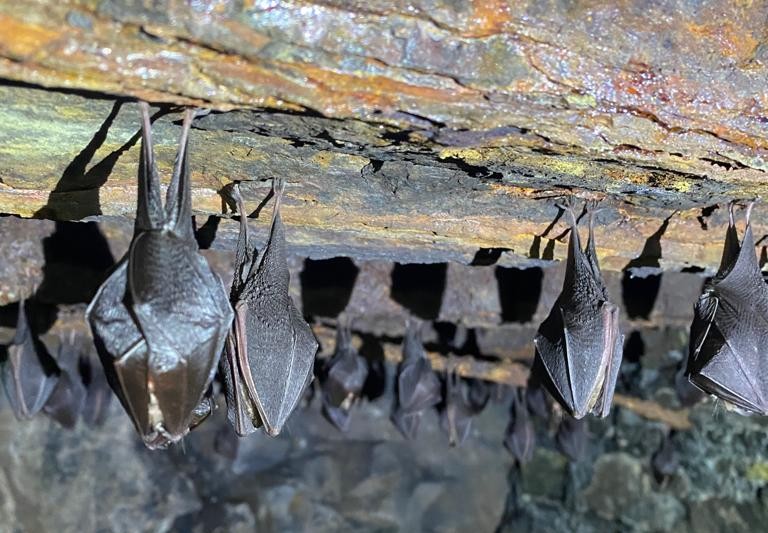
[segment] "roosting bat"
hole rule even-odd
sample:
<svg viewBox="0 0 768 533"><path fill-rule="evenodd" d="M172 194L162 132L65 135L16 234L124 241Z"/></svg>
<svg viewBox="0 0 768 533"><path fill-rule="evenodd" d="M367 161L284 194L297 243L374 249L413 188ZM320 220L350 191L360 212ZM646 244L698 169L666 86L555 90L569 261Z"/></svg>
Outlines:
<svg viewBox="0 0 768 533"><path fill-rule="evenodd" d="M535 446L535 429L533 423L530 418L527 406L526 395L518 388L513 396L511 411L511 418L506 430L504 444L519 464L524 464L528 462L532 459Z"/></svg>
<svg viewBox="0 0 768 533"><path fill-rule="evenodd" d="M463 444L470 432L472 419L474 412L468 403L464 394L460 377L456 373L454 365L448 364L449 368L446 372L445 381L445 393L444 404L440 413L440 425L443 430L448 436L450 446L455 446Z"/></svg>
<svg viewBox="0 0 768 533"><path fill-rule="evenodd" d="M187 146L193 111L187 110L184 117L178 152L163 208L153 152L148 105L140 102L142 121L142 147L138 178L137 212L133 238L128 252L98 291L86 314L110 383L149 449L161 448L179 440L211 412L211 400L204 397L213 379L233 314L222 283L199 252L193 233L191 214L191 198Z"/></svg>
<svg viewBox="0 0 768 533"><path fill-rule="evenodd" d="M729 205L729 221L720 268L714 277L706 283L703 292L695 306L690 335L690 352L688 361L687 374L691 382L705 392L721 398L741 412L768 415L768 288L764 282L755 252L750 217L753 203L749 203L746 210L746 227L743 239L740 245L734 220L734 203Z"/></svg>
<svg viewBox="0 0 768 533"><path fill-rule="evenodd" d="M86 397L84 406L82 412L82 420L90 427L98 427L104 424L107 417L112 398L112 393L103 369L101 365L97 364L94 357L90 355L84 362L84 371L86 391Z"/></svg>
<svg viewBox="0 0 768 533"><path fill-rule="evenodd" d="M74 428L83 409L86 396L86 390L80 371L80 352L75 342L75 335L73 331L68 339L62 338L58 350L57 363L61 371L59 379L43 409L45 413L65 428L70 429Z"/></svg>
<svg viewBox="0 0 768 533"><path fill-rule="evenodd" d="M563 208L572 223L565 277L563 288L548 317L542 324L534 341L536 349L536 364L546 386L557 401L575 418L581 418L590 413L604 418L609 412L622 355L623 337L619 330L619 311L617 306L610 302L597 261L594 240L594 205L588 205L589 221L589 238L585 251L581 249L576 217L570 201Z"/></svg>
<svg viewBox="0 0 768 533"><path fill-rule="evenodd" d="M559 424L555 439L557 449L571 461L578 461L582 459L587 448L587 444L589 439L586 422L566 415L565 418Z"/></svg>
<svg viewBox="0 0 768 533"><path fill-rule="evenodd" d="M368 375L368 366L366 361L351 344L351 332L349 323L340 320L338 324L335 355L327 362L322 374L323 406L323 414L332 424L342 431L347 431L349 426L350 410L353 403L359 398Z"/></svg>
<svg viewBox="0 0 768 533"><path fill-rule="evenodd" d="M315 355L319 345L309 325L297 310L289 294L289 274L286 257L284 227L279 213L285 182L277 179L272 183L275 200L269 238L261 255L250 245L244 205L237 184L232 189L240 215L240 233L237 246L235 274L230 295L235 311L235 319L227 343L226 355L222 358L221 369L224 380L228 409L228 417L238 435L247 435L263 425L268 434L274 436L279 434L288 418L299 402L306 387L311 381Z"/></svg>
<svg viewBox="0 0 768 533"><path fill-rule="evenodd" d="M396 386L396 405L391 419L398 429L407 439L414 439L417 433L419 422L424 411L437 405L441 399L441 387L439 379L432 369L420 339L420 325L415 321L411 321L408 325L403 344L403 359L400 364Z"/></svg>
<svg viewBox="0 0 768 533"><path fill-rule="evenodd" d="M10 404L16 418L20 420L28 420L40 411L48 400L55 386L59 376L59 371L55 363L42 346L35 342L27 319L24 300L20 300L17 323L14 337L7 349L8 357L2 368L2 380Z"/></svg>

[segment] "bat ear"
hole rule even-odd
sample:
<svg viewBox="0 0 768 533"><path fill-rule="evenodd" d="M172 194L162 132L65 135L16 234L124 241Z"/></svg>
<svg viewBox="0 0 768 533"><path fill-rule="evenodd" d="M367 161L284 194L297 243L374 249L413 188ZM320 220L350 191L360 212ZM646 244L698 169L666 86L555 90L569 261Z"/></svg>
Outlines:
<svg viewBox="0 0 768 533"><path fill-rule="evenodd" d="M188 141L190 128L195 114L193 109L186 109L184 116L178 150L170 183L166 195L166 221L167 227L172 228L174 232L186 239L192 240L194 236L191 218L192 213L191 198L191 188L189 176L188 153Z"/></svg>
<svg viewBox="0 0 768 533"><path fill-rule="evenodd" d="M156 169L154 158L149 107L146 102L138 102L141 118L141 129L142 141L139 167L137 193L137 210L135 224L135 231L145 231L161 227L164 217L160 192L160 182Z"/></svg>

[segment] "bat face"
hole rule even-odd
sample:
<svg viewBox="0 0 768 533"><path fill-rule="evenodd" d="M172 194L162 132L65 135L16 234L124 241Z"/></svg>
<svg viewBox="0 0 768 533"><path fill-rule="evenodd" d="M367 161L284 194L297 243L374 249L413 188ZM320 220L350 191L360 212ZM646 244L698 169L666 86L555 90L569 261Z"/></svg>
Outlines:
<svg viewBox="0 0 768 533"><path fill-rule="evenodd" d="M743 239L739 245L734 218L734 203L729 206L729 222L721 265L715 277L706 284L702 294L694 308L694 319L691 327L688 366L686 372L691 382L705 392L717 396L743 413L768 414L768 353L766 347L768 340L768 288L763 280L755 251L752 231L749 220L752 204L748 205L746 213L746 227Z"/></svg>
<svg viewBox="0 0 768 533"><path fill-rule="evenodd" d="M561 422L558 428L555 440L557 449L572 461L578 461L583 458L587 447L589 437L585 421L566 416Z"/></svg>
<svg viewBox="0 0 768 533"><path fill-rule="evenodd" d="M179 149L164 207L160 198L160 185L153 158L148 106L142 103L142 151L139 171L137 213L133 240L127 254L100 288L86 313L109 382L149 448L161 448L179 440L211 410L210 400L204 397L212 381L233 315L222 283L199 253L193 234L191 218L191 195L187 157L187 140L193 114L190 110L185 115Z"/></svg>
<svg viewBox="0 0 768 533"><path fill-rule="evenodd" d="M1 370L2 381L10 404L15 416L19 420L26 420L30 419L41 410L49 399L59 377L59 372L55 363L40 345L35 343L27 318L24 301L19 303L19 312L15 335L11 343L7 348L8 357Z"/></svg>
<svg viewBox="0 0 768 533"><path fill-rule="evenodd" d="M535 429L528 412L525 396L518 389L513 397L511 418L506 430L504 445L515 458L519 464L524 464L528 462L532 459L535 446Z"/></svg>
<svg viewBox="0 0 768 533"><path fill-rule="evenodd" d="M446 380L444 406L440 414L440 424L442 429L448 436L450 446L454 446L461 445L466 439L471 429L471 424L474 413L471 407L468 403L464 395L460 379L456 373L455 368L446 373Z"/></svg>
<svg viewBox="0 0 768 533"><path fill-rule="evenodd" d="M610 302L599 268L594 246L593 223L593 207L589 207L589 240L585 250L581 250L576 218L571 206L567 204L564 208L571 221L571 232L565 278L563 288L548 317L542 324L534 341L536 349L535 366L544 384L553 396L569 414L576 418L581 418L590 413L604 418L609 412L622 355L623 337L619 329L619 311L617 306Z"/></svg>
<svg viewBox="0 0 768 533"><path fill-rule="evenodd" d="M347 431L349 424L349 416L352 405L359 398L368 375L368 366L366 360L352 347L349 324L338 324L336 352L328 362L324 370L321 384L323 392L323 413L326 418L341 431Z"/></svg>
<svg viewBox="0 0 768 533"><path fill-rule="evenodd" d="M420 339L420 329L416 322L411 321L408 325L403 344L403 359L399 367L396 385L396 405L391 419L400 432L408 439L414 439L417 433L419 422L424 411L437 405L441 400L441 385L439 379L432 369Z"/></svg>
<svg viewBox="0 0 768 533"><path fill-rule="evenodd" d="M297 310L289 294L289 275L286 257L284 229L280 213L284 182L276 179L273 185L275 202L269 239L259 258L249 244L245 211L237 186L233 188L241 216L241 225L236 258L235 276L230 296L235 310L235 318L228 342L226 355L222 360L221 369L224 379L229 419L237 433L242 436L252 432L262 425L271 437L279 434L288 418L298 404L311 379L315 356L319 345L310 327Z"/></svg>
<svg viewBox="0 0 768 533"><path fill-rule="evenodd" d="M84 407L86 396L86 389L80 371L80 351L74 343L74 336L66 340L62 339L58 352L57 363L61 372L58 380L50 396L43 409L45 413L66 429L73 429Z"/></svg>

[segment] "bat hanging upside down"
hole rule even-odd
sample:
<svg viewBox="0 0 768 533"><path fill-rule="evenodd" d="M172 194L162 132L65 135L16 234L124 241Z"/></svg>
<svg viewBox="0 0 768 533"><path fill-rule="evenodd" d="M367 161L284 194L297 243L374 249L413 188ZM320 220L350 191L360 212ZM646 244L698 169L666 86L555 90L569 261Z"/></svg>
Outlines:
<svg viewBox="0 0 768 533"><path fill-rule="evenodd" d="M191 109L185 112L178 152L163 208L160 183L154 161L148 104L141 102L139 106L141 114L142 146L138 176L137 211L133 238L128 252L98 291L86 312L108 380L149 449L162 448L179 440L211 413L212 401L206 395L214 376L233 315L223 284L200 253L193 232L191 213L191 190L188 161L188 137L194 113Z"/></svg>
<svg viewBox="0 0 768 533"><path fill-rule="evenodd" d="M603 417L609 413L623 350L623 336L619 330L619 309L609 299L596 256L593 230L595 206L588 204L589 236L586 249L582 251L577 225L577 217L569 200L563 208L570 220L571 230L563 288L548 317L542 324L534 341L536 352L534 370L540 373L543 382L553 396L572 417L579 419L590 413Z"/></svg>
<svg viewBox="0 0 768 533"><path fill-rule="evenodd" d="M705 392L716 396L743 413L768 414L768 291L756 256L750 217L754 201L746 207L746 229L740 245L734 220L734 203L729 204L729 221L720 268L714 277L706 283L703 292L694 308L694 317L690 333L690 351L686 373L692 383Z"/></svg>

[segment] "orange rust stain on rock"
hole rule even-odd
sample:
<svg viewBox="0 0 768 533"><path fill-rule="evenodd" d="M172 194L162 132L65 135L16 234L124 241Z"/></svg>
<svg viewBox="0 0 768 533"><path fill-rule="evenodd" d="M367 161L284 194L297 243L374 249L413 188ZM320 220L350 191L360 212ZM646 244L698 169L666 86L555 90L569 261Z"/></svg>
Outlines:
<svg viewBox="0 0 768 533"><path fill-rule="evenodd" d="M427 87L414 85L382 76L376 75L364 77L341 74L328 70L306 65L301 70L325 94L330 102L342 103L341 107L350 109L350 97L374 107L389 107L395 105L401 99L412 97L427 101L453 103L461 99L468 99L474 96L480 96L480 92L462 87L457 86L450 90L443 90Z"/></svg>
<svg viewBox="0 0 768 533"><path fill-rule="evenodd" d="M41 51L62 36L59 32L37 25L24 22L8 16L0 14L0 53L15 59L24 59Z"/></svg>
<svg viewBox="0 0 768 533"><path fill-rule="evenodd" d="M732 22L728 21L716 24L691 24L687 25L688 29L694 36L716 42L724 55L737 58L742 60L750 58L753 54L755 49L760 43L750 33L743 30L743 28L735 26Z"/></svg>
<svg viewBox="0 0 768 533"><path fill-rule="evenodd" d="M472 15L469 26L460 34L465 37L478 38L485 37L503 32L507 25L512 19L509 3L505 0L473 0Z"/></svg>

